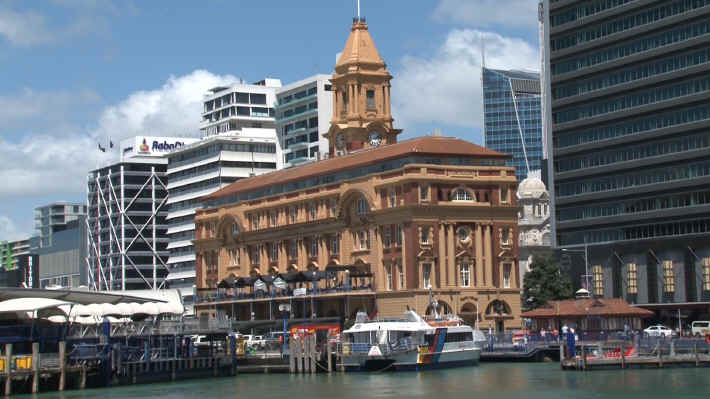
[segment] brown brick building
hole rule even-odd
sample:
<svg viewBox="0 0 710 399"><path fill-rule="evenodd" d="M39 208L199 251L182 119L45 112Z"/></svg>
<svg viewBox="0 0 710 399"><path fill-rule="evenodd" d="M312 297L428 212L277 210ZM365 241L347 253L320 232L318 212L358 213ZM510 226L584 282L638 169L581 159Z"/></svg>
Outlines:
<svg viewBox="0 0 710 399"><path fill-rule="evenodd" d="M294 317L342 316L351 319L359 309L382 316L400 316L407 306L422 314L429 313L429 287L444 313L456 313L472 322L478 305L481 326L499 329L520 327L520 292L518 270L516 180L514 168L503 166L507 156L455 138L426 136L397 143L398 130L393 128L389 95L391 78L362 20L356 20L332 79L334 94L334 114L329 133L332 158L236 182L204 199L206 207L196 213L198 313L221 311L237 320L279 319L278 304L292 303Z"/></svg>

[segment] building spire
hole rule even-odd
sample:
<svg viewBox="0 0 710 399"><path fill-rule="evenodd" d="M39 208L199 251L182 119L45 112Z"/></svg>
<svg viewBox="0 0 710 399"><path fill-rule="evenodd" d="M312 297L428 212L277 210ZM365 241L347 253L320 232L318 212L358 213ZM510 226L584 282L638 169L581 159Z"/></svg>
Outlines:
<svg viewBox="0 0 710 399"><path fill-rule="evenodd" d="M361 16L360 9L360 0L357 0L357 15L359 21Z"/></svg>

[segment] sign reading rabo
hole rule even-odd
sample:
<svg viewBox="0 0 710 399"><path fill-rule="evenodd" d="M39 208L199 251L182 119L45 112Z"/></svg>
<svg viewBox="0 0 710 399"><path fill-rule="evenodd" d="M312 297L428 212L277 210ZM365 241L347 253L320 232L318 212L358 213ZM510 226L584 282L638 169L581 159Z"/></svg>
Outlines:
<svg viewBox="0 0 710 399"><path fill-rule="evenodd" d="M186 145L189 145L199 140L195 138L160 137L140 136L136 136L136 137L121 142L122 154L129 156L132 154L144 156L162 156L172 151L178 150Z"/></svg>

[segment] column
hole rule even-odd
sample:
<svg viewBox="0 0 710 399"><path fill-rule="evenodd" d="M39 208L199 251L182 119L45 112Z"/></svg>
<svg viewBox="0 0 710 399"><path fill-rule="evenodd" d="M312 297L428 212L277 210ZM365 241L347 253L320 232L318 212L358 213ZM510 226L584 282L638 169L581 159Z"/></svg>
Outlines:
<svg viewBox="0 0 710 399"><path fill-rule="evenodd" d="M438 236L439 246L438 253L438 269L443 277L444 273L445 275L447 254L446 251L445 230L447 225L444 223L439 223L438 230ZM449 284L448 279L446 279L447 285Z"/></svg>
<svg viewBox="0 0 710 399"><path fill-rule="evenodd" d="M447 262L448 266L449 286L456 286L455 265L455 255L454 235L454 226L452 223L447 225L447 248L448 255Z"/></svg>
<svg viewBox="0 0 710 399"><path fill-rule="evenodd" d="M288 257L287 248L288 240L284 240L280 242L280 243L278 251L279 254L278 267L280 273L286 273L287 269L287 263Z"/></svg>
<svg viewBox="0 0 710 399"><path fill-rule="evenodd" d="M383 291L386 289L385 285L386 273L382 258L382 250L381 237L378 227L369 228L371 242L370 257L372 270L375 274L376 290L379 291Z"/></svg>
<svg viewBox="0 0 710 399"><path fill-rule="evenodd" d="M404 227L405 226L401 225L402 233L402 243L401 248L402 264L402 268L404 277L404 281L402 285L403 289L409 289L413 288L408 285L407 280L408 277L407 260L406 244L407 245L406 239L406 235L404 232ZM396 235L397 232L396 225L394 230Z"/></svg>
<svg viewBox="0 0 710 399"><path fill-rule="evenodd" d="M481 287L485 286L487 281L484 277L484 269L485 269L483 257L483 248L482 231L482 227L480 223L476 223L475 230L475 251L476 263L475 270L476 272L477 286Z"/></svg>
<svg viewBox="0 0 710 399"><path fill-rule="evenodd" d="M492 250L491 231L492 227L489 223L484 225L484 242L483 240L485 263L485 267L486 281L488 285L493 286L498 285L493 280L493 273Z"/></svg>

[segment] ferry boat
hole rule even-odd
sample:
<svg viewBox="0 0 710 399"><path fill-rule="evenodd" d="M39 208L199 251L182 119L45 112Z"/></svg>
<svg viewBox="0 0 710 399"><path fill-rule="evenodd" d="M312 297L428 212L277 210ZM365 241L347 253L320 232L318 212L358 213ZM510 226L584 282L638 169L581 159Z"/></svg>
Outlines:
<svg viewBox="0 0 710 399"><path fill-rule="evenodd" d="M474 329L464 323L457 316L442 318L437 315L431 320L424 319L412 310L405 311L406 319L398 319L369 321L364 314L358 316L354 325L342 333L343 356L345 365L350 369L369 371L422 370L437 368L473 366L479 362L482 344L487 340L480 330Z"/></svg>

